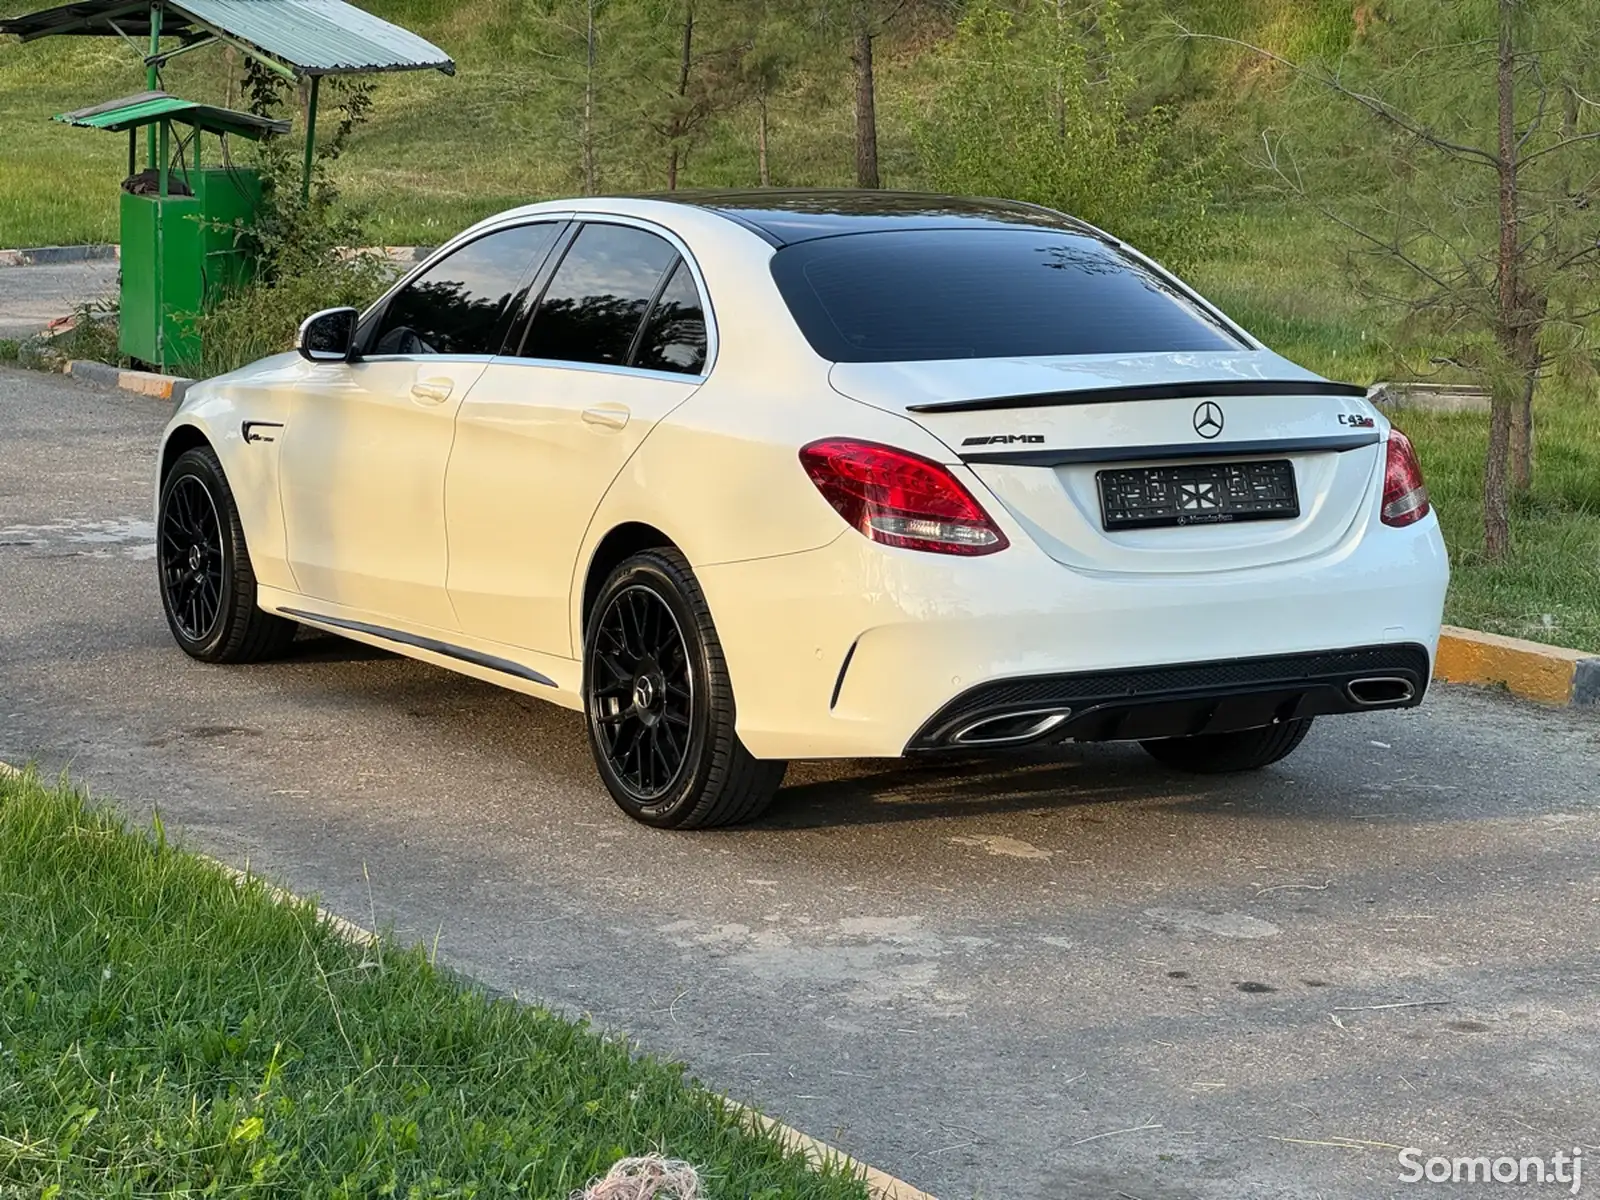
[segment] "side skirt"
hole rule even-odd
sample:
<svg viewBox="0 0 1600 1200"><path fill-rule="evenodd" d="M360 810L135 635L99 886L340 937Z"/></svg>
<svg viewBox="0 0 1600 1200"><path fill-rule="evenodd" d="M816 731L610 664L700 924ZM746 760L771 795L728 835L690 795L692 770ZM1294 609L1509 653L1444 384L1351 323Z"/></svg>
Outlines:
<svg viewBox="0 0 1600 1200"><path fill-rule="evenodd" d="M544 686L554 688L558 686L555 681L536 671L509 660L423 636L360 621L314 613L292 608L278 609L281 614L309 624L320 625L338 631L354 632L427 651L486 669L514 676Z"/></svg>

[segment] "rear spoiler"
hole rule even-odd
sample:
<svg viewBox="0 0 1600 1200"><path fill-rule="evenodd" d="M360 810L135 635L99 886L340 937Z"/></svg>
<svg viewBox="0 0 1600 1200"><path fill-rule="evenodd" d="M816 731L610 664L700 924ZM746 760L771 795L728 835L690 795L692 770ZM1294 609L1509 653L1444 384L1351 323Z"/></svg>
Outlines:
<svg viewBox="0 0 1600 1200"><path fill-rule="evenodd" d="M960 454L963 463L1049 467L1157 460L1196 459L1318 453L1343 453L1371 446L1381 441L1381 433L1374 429L1355 433L1289 439L1123 446L1026 451L996 451Z"/></svg>
<svg viewBox="0 0 1600 1200"><path fill-rule="evenodd" d="M1197 399L1279 395L1367 397L1367 389L1351 384L1319 380L1230 380L1200 381L1130 385L971 399L938 401L908 406L906 411L914 413L969 412L1176 399Z"/></svg>

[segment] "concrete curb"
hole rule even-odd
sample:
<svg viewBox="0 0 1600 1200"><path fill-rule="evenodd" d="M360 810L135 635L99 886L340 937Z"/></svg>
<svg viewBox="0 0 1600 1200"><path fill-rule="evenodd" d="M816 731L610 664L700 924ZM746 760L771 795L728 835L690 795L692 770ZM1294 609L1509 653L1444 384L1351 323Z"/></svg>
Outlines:
<svg viewBox="0 0 1600 1200"><path fill-rule="evenodd" d="M1600 705L1600 655L1456 627L1445 626L1442 631L1434 668L1434 678L1451 683L1503 686L1517 696L1550 705L1565 706Z"/></svg>
<svg viewBox="0 0 1600 1200"><path fill-rule="evenodd" d="M99 243L95 244L8 249L0 249L0 267L14 267L40 265L54 265L99 260L120 260L120 245Z"/></svg>
<svg viewBox="0 0 1600 1200"><path fill-rule="evenodd" d="M859 1161L832 1146L762 1114L727 1097L722 1097L725 1106L742 1116L750 1126L774 1135L786 1150L802 1154L815 1169L831 1164L840 1165L862 1180L873 1200L937 1200L932 1196L899 1179Z"/></svg>
<svg viewBox="0 0 1600 1200"><path fill-rule="evenodd" d="M188 378L125 369L90 360L72 360L66 366L65 373L83 380L170 402L175 405L181 402L188 389L195 381Z"/></svg>
<svg viewBox="0 0 1600 1200"><path fill-rule="evenodd" d="M772 1134L786 1150L802 1155L814 1170L830 1165L841 1166L863 1182L873 1200L937 1200L932 1195L848 1155L834 1147L722 1095L722 1103L755 1130ZM316 909L317 916L347 941L362 947L371 946L379 940L374 932L329 911L319 905ZM304 898L265 882L259 877L207 855L198 855L241 884L252 880L263 883L272 898L284 903L305 903ZM21 777L25 772L0 760L0 776Z"/></svg>

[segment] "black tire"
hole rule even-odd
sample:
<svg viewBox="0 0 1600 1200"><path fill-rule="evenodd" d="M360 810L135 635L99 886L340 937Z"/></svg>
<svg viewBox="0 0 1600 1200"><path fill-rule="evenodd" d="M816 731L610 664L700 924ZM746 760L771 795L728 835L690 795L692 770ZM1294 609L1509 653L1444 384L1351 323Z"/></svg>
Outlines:
<svg viewBox="0 0 1600 1200"><path fill-rule="evenodd" d="M262 611L257 605L256 584L237 507L218 458L210 446L198 446L179 455L162 481L157 524L157 572L164 613L175 640L190 657L209 663L249 663L283 654L296 633L295 623Z"/></svg>
<svg viewBox="0 0 1600 1200"><path fill-rule="evenodd" d="M1144 741L1142 747L1161 764L1185 771L1206 774L1241 772L1259 769L1285 758L1302 742L1312 725L1312 717L1287 721L1274 725L1231 733L1209 734Z"/></svg>
<svg viewBox="0 0 1600 1200"><path fill-rule="evenodd" d="M734 698L727 668L706 601L685 558L675 549L667 547L635 553L613 571L599 594L585 627L584 698L591 747L600 776L621 810L638 821L658 828L691 829L730 825L754 819L767 807L780 785L788 763L753 758L736 736Z"/></svg>

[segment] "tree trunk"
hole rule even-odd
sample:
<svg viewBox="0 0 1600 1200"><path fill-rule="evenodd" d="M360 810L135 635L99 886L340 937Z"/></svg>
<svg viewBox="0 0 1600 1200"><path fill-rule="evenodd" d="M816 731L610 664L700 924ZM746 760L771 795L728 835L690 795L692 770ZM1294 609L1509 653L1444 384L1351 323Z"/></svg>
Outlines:
<svg viewBox="0 0 1600 1200"><path fill-rule="evenodd" d="M852 58L855 67L856 85L856 163L857 187L877 190L881 185L879 173L873 59L873 32L864 24L857 30Z"/></svg>
<svg viewBox="0 0 1600 1200"><path fill-rule="evenodd" d="M1534 437L1532 402L1537 383L1538 375L1536 370L1527 373L1525 382L1517 401L1511 430L1509 451L1511 460L1512 487L1515 494L1522 495L1531 490L1533 467Z"/></svg>
<svg viewBox="0 0 1600 1200"><path fill-rule="evenodd" d="M1497 385L1491 394L1491 416L1484 486L1484 526L1486 559L1500 562L1510 550L1508 452L1517 398Z"/></svg>
<svg viewBox="0 0 1600 1200"><path fill-rule="evenodd" d="M598 185L593 123L595 93L596 43L595 15L597 0L588 0L587 9L586 53L586 68L581 139L582 165L585 195L595 195L598 190Z"/></svg>
<svg viewBox="0 0 1600 1200"><path fill-rule="evenodd" d="M1497 68L1498 128L1499 238L1497 265L1496 340L1509 360L1516 361L1521 323L1518 311L1520 302L1514 72L1513 19L1516 0L1499 0L1499 23ZM1488 440L1484 488L1485 554L1490 561L1503 560L1510 547L1510 528L1508 473L1511 437L1517 398L1508 392L1505 382L1497 380L1493 386L1490 435Z"/></svg>
<svg viewBox="0 0 1600 1200"><path fill-rule="evenodd" d="M760 187L770 187L769 159L768 155L769 137L768 110L766 94L763 90L758 96L758 175Z"/></svg>
<svg viewBox="0 0 1600 1200"><path fill-rule="evenodd" d="M691 72L694 8L692 3L686 3L684 9L684 20L681 46L680 69L677 91L680 109L674 116L670 126L670 148L668 168L668 191L677 190L680 159L680 143L684 133L684 116L680 106L686 96Z"/></svg>

